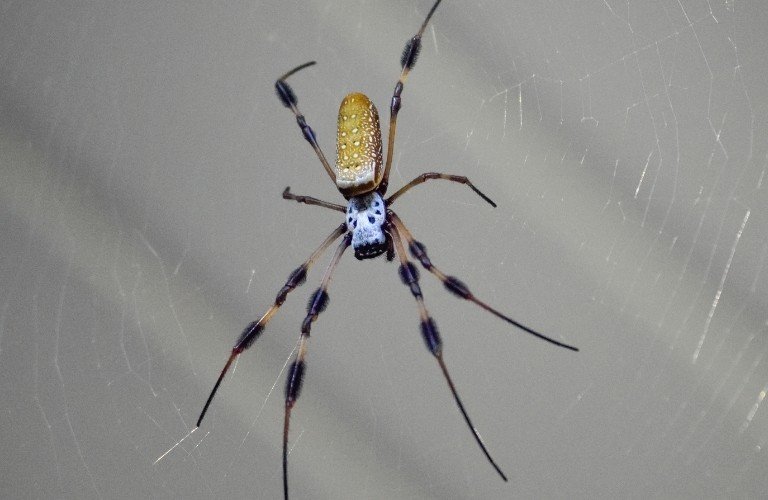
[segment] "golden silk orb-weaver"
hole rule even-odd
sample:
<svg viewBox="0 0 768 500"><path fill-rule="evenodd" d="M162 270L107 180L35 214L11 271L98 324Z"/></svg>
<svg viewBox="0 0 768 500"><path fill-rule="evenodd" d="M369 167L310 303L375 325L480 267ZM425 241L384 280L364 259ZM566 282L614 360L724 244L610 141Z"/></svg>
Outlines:
<svg viewBox="0 0 768 500"><path fill-rule="evenodd" d="M351 245L358 260L369 259L385 254L388 260L399 259L399 274L402 281L410 290L416 302L420 318L420 330L427 347L436 360L458 408L481 451L502 479L507 482L507 477L491 456L465 409L443 359L442 344L436 325L425 306L416 266L409 259L405 246L423 268L438 278L450 292L463 299L472 302L503 320L528 333L558 346L574 351L578 349L537 332L493 308L477 298L461 280L446 274L432 264L424 245L415 239L399 217L391 209L393 202L412 188L429 180L441 179L466 185L494 208L495 203L472 184L467 177L433 172L421 174L385 199L393 156L397 120L404 84L417 59L421 46L421 39L427 25L442 0L436 0L417 33L406 43L401 59L401 72L391 99L386 158L383 162L381 134L377 109L367 96L358 92L347 95L340 104L337 134L337 160L334 167L329 164L317 141L315 134L299 110L296 96L285 79L316 62L308 62L290 70L276 81L275 88L280 101L292 111L304 137L312 147L327 173L347 201L346 205L323 201L312 197L292 194L289 187L283 191L283 198L345 213L345 219L312 253L309 258L291 273L271 306L261 318L249 324L240 335L209 396L197 421L199 427L229 367L240 354L251 346L286 299L287 295L304 282L309 269L326 249L341 237L340 242L324 274L319 287L311 296L301 330L296 356L289 368L286 382L282 456L284 497L288 499L288 443L290 416L299 395L305 370L308 341L312 324L327 306L329 297L327 290L333 273L345 250Z"/></svg>

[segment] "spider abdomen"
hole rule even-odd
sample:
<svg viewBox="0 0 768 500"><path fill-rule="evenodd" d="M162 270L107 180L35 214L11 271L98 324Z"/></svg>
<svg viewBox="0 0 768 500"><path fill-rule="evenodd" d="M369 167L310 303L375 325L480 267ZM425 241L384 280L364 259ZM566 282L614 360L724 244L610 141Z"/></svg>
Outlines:
<svg viewBox="0 0 768 500"><path fill-rule="evenodd" d="M337 135L337 159L335 170L337 188L341 191L344 196L354 196L371 191L380 183L382 174L382 145L379 118L377 109L366 95L359 93L351 93L344 98L339 109Z"/></svg>
<svg viewBox="0 0 768 500"><path fill-rule="evenodd" d="M374 192L359 196L354 196L349 199L346 215L347 228L352 234L352 245L355 252L355 256L359 259L373 258L385 252L387 248L387 241L383 227L386 221L386 213L385 204L381 196Z"/></svg>

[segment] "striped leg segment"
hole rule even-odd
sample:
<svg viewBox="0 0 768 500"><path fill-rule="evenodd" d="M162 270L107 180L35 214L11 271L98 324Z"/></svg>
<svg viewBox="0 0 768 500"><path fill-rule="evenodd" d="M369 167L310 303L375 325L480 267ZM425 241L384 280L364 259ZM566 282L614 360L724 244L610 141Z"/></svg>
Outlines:
<svg viewBox="0 0 768 500"><path fill-rule="evenodd" d="M544 335L518 322L510 317L505 315L474 296L466 285L456 277L447 275L433 265L426 252L425 246L421 243L417 241L399 218L394 212L388 211L390 219L398 231L408 243L409 249L413 257L419 261L423 267L438 278L444 285L448 291L461 298L467 300L476 304L485 310L520 329L532 335L555 345L561 347L574 351L578 351L579 349Z"/></svg>
<svg viewBox="0 0 768 500"><path fill-rule="evenodd" d="M388 136L388 142L386 160L382 180L377 191L383 195L386 191L393 157L397 123L397 117L402 103L401 94L409 73L415 64L421 48L421 39L426 27L435 11L442 0L437 0L428 13L418 32L406 44L401 59L401 64L402 68L400 76L394 90L390 106L390 118Z"/></svg>
<svg viewBox="0 0 768 500"><path fill-rule="evenodd" d="M261 334L269 321L285 301L288 294L304 282L309 269L320 256L337 238L346 232L346 225L341 223L310 256L307 260L292 272L284 285L278 293L274 303L260 319L249 324L243 331L234 346L231 353L216 382L199 416L196 426L199 427L218 389L231 365L239 355L250 347Z"/></svg>
<svg viewBox="0 0 768 500"><path fill-rule="evenodd" d="M392 195L386 199L386 205L390 206L396 199L404 194L412 188L429 180L438 179L448 180L449 181L464 184L470 187L473 191L494 208L498 205L494 202L471 183L467 177L433 172L429 172L420 175L405 185Z"/></svg>
<svg viewBox="0 0 768 500"><path fill-rule="evenodd" d="M327 291L333 274L344 252L349 246L351 242L351 234L347 234L339 245L333 257L326 270L319 288L313 294L309 301L307 308L307 314L302 324L298 350L296 358L290 366L286 382L283 442L283 470L284 498L288 500L288 441L290 418L291 412L300 393L306 365L305 361L308 341L312 324L327 306L329 297Z"/></svg>
<svg viewBox="0 0 768 500"><path fill-rule="evenodd" d="M282 194L283 199L292 200L309 205L319 206L344 213L346 212L346 207L343 205L325 201L312 197L301 195L296 195L290 192L290 187L286 187Z"/></svg>
<svg viewBox="0 0 768 500"><path fill-rule="evenodd" d="M308 125L305 118L300 112L297 103L297 99L293 89L289 86L285 80L290 76L299 71L317 63L314 61L310 61L299 66L289 71L278 79L275 83L276 93L285 107L290 108L296 118L297 124L301 130L304 137L310 144L330 177L335 182L336 178L332 169L321 149L317 141L315 133L312 128Z"/></svg>
<svg viewBox="0 0 768 500"><path fill-rule="evenodd" d="M408 286L417 303L419 311L421 323L420 327L423 338L428 349L437 361L458 408L478 445L489 462L503 480L507 482L507 477L491 456L469 416L459 396L456 388L449 374L442 355L442 342L434 320L430 316L426 308L418 281L418 270L408 259L401 237L399 228L396 226L391 228L391 236L394 241L396 252L400 260L399 274L404 284Z"/></svg>

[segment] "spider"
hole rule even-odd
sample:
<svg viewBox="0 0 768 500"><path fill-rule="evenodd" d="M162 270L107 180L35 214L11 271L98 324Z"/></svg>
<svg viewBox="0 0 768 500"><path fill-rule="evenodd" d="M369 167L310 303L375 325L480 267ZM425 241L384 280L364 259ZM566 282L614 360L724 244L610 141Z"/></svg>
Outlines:
<svg viewBox="0 0 768 500"><path fill-rule="evenodd" d="M447 275L433 265L423 244L415 239L391 207L397 199L414 187L430 180L441 179L466 185L494 208L495 203L471 183L468 177L431 172L421 174L385 199L392 162L397 120L404 84L417 59L425 29L442 0L436 0L417 33L407 42L401 57L401 74L395 86L390 105L390 116L386 158L383 163L381 134L377 109L368 97L360 93L351 93L344 98L339 108L337 136L337 160L334 168L330 165L320 147L315 134L299 110L296 95L286 81L293 74L316 63L311 61L292 69L279 78L275 84L277 94L283 105L292 111L305 140L311 145L327 173L347 201L346 205L323 201L312 197L293 194L287 186L281 195L285 199L338 211L345 214L345 221L335 229L289 277L278 293L273 304L260 319L250 323L239 336L196 422L199 427L217 391L233 361L253 344L292 291L305 282L307 273L316 260L341 236L340 242L324 274L319 287L311 296L302 326L296 355L288 370L286 385L282 451L283 484L284 498L288 499L288 443L290 416L299 396L306 367L307 346L312 324L328 304L329 296L327 290L332 276L345 250L351 245L358 260L372 259L386 253L387 260L399 259L399 276L416 300L420 318L420 329L427 348L436 360L458 408L480 449L490 464L505 482L507 477L492 457L474 426L460 398L443 359L442 344L436 324L425 306L416 266L409 260L405 246L424 269L437 277L450 292L463 299L472 302L501 319L530 334L558 346L574 351L578 349L537 332L502 313L475 297L466 285L456 277Z"/></svg>

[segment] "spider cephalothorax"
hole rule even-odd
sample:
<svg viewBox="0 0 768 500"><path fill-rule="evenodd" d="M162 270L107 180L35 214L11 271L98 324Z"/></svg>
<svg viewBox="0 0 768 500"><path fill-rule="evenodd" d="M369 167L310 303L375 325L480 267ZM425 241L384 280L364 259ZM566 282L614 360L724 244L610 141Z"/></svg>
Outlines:
<svg viewBox="0 0 768 500"><path fill-rule="evenodd" d="M290 415L300 392L305 371L308 340L313 323L328 304L328 289L332 275L345 250L351 245L360 260L373 258L387 252L387 260L400 259L399 276L415 298L420 318L420 330L428 350L436 359L456 404L480 449L503 480L508 480L486 448L463 406L443 360L442 345L436 324L428 313L420 287L417 269L408 257L406 247L423 268L438 278L451 293L480 307L526 332L561 347L576 351L576 348L536 332L477 299L460 279L445 274L431 263L424 245L417 241L391 208L395 200L415 186L433 179L441 179L466 185L492 206L497 206L465 177L432 172L421 174L385 199L392 162L397 119L405 81L418 56L423 32L441 0L436 0L416 35L407 42L401 58L402 69L391 99L386 161L382 162L382 144L378 112L368 97L359 93L348 94L339 107L336 163L332 168L319 145L314 132L298 109L297 98L285 79L298 71L312 65L314 61L296 67L278 79L275 86L279 98L286 107L290 108L305 139L309 142L326 171L347 201L346 205L323 201L312 197L292 194L287 187L283 193L283 198L342 212L346 218L302 264L291 273L272 305L260 319L249 324L240 335L206 402L197 422L199 427L216 392L233 361L259 337L267 324L293 290L303 284L310 268L325 250L341 237L340 243L324 274L320 285L310 298L305 319L302 323L296 358L289 367L286 386L283 438L283 479L284 497L288 498L288 442Z"/></svg>
<svg viewBox="0 0 768 500"><path fill-rule="evenodd" d="M354 196L349 199L347 209L347 229L352 235L351 244L355 252L355 256L360 260L377 257L386 251L388 247L387 238L384 228L386 221L386 211L385 202L376 191L358 196Z"/></svg>

